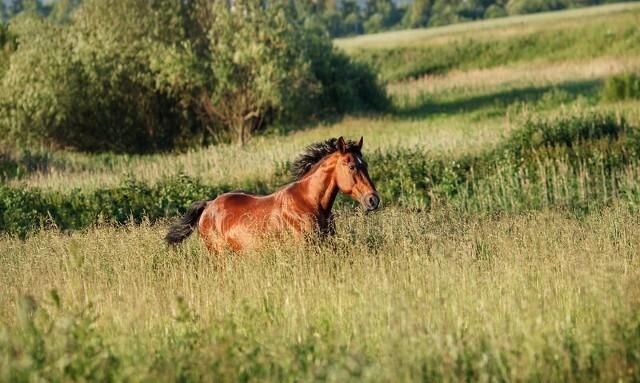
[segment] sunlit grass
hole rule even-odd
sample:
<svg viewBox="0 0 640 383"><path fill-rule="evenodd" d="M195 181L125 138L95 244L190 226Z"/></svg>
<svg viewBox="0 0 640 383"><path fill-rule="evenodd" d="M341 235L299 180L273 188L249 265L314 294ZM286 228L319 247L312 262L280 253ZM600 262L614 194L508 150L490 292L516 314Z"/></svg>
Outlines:
<svg viewBox="0 0 640 383"><path fill-rule="evenodd" d="M640 247L638 218L623 207L616 207L578 219L561 213L547 212L487 218L463 216L448 208L421 214L392 209L366 216L343 210L338 221L338 234L332 245L290 245L273 242L258 254L230 255L223 270L203 249L196 237L174 252L159 241L165 225L117 228L103 227L69 235L46 231L24 242L7 238L0 239L1 261L6 272L0 276L0 315L4 326L17 327L20 296L32 295L57 321L91 302L97 316L95 331L103 337L103 347L119 358L111 373L141 377L162 376L162 380L173 380L179 366L158 364L158 360L176 358L201 367L193 373L211 377L226 373L238 379L238 366L254 371L253 380L279 380L279 367L288 379L308 379L323 371L334 371L337 380L358 378L367 381L412 380L420 378L525 380L538 376L543 380L596 380L629 379L639 371L624 354L636 352L620 333L640 309L640 276L637 252ZM200 339L189 348L172 349L165 336L177 342L190 342L183 323L175 319L185 309L176 302L181 296L192 315L186 324ZM38 371L44 376L56 376L57 351L52 337L42 337L53 369ZM19 358L0 358L0 369L5 375L29 359L27 353ZM49 290L56 289L65 310L53 309ZM301 366L305 357L316 362ZM91 342L91 334L78 342Z"/></svg>
<svg viewBox="0 0 640 383"><path fill-rule="evenodd" d="M493 144L502 138L504 119L490 119L474 124L465 116L426 120L402 119L381 116L370 118L349 118L334 124L319 126L313 129L294 133L284 137L255 137L244 149L234 145L217 145L184 153L137 156L109 155L108 165L103 165L90 155L67 153L57 155L63 164L68 163L69 169L56 169L55 165L44 172L36 172L23 178L10 181L11 185L17 186L22 185L43 187L55 190L68 190L72 188L88 189L117 185L128 176L153 183L162 177L181 173L201 178L211 183L233 183L239 180L268 178L285 163L294 159L311 143L342 135L354 139L365 136L365 153L392 148L407 148L419 146L436 153L460 153L489 144Z"/></svg>
<svg viewBox="0 0 640 383"><path fill-rule="evenodd" d="M532 62L511 66L501 66L488 69L477 69L465 71L455 70L443 75L427 75L418 79L396 82L388 85L387 89L390 95L414 98L424 94L437 95L448 94L458 96L512 89L531 87L539 88L544 87L560 86L564 83L580 82L594 80L601 80L616 74L640 70L640 57L603 57L591 60L558 62L553 64Z"/></svg>

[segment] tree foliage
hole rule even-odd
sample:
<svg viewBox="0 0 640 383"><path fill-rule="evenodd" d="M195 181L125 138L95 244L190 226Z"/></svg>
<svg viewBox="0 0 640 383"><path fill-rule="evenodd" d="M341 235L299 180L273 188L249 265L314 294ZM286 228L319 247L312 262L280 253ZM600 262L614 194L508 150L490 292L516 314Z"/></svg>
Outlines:
<svg viewBox="0 0 640 383"><path fill-rule="evenodd" d="M224 2L215 2L211 8L211 16L206 24L208 48L203 61L206 65L198 67L206 72L199 79L214 79L197 85L198 105L202 115L209 121L220 121L232 130L238 142L244 143L250 134L264 125L266 118L286 114L301 104L298 100L315 97L319 85L310 70L310 62L305 42L305 32L299 24L290 22L293 17L287 7L277 3L267 8L252 0L236 0L231 8Z"/></svg>
<svg viewBox="0 0 640 383"><path fill-rule="evenodd" d="M88 150L153 151L228 138L244 143L251 134L271 123L292 124L329 112L345 112L383 106L386 99L372 72L366 66L355 63L334 49L327 34L320 28L304 24L298 17L295 9L284 2L272 2L268 6L251 0L235 0L232 7L225 0L86 0L71 15L67 23L62 15L46 19L34 13L24 13L11 20L9 33L17 37L18 48L11 57L0 91L0 129L5 140L24 146L44 144Z"/></svg>

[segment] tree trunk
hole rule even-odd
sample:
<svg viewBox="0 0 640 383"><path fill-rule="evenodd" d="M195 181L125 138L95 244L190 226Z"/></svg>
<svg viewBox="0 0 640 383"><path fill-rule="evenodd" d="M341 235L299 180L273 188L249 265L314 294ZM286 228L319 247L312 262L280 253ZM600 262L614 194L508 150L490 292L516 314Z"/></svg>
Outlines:
<svg viewBox="0 0 640 383"><path fill-rule="evenodd" d="M245 144L245 135L246 123L244 120L240 122L240 131L239 144L240 146L244 146Z"/></svg>

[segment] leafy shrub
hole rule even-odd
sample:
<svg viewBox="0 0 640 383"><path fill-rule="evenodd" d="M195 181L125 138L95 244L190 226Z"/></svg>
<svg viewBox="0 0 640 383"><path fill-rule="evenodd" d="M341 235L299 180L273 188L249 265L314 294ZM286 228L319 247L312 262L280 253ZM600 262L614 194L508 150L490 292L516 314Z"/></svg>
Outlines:
<svg viewBox="0 0 640 383"><path fill-rule="evenodd" d="M370 170L373 179L377 180L376 188L384 201L388 201L407 206L430 205L433 199L444 199L453 197L459 185L465 182L470 164L466 158L461 161L428 158L419 150L397 150L384 153L376 153L368 159L370 163L375 164Z"/></svg>
<svg viewBox="0 0 640 383"><path fill-rule="evenodd" d="M634 73L627 73L625 74L615 75L608 78L607 79L602 90L602 99L609 101L616 101L630 99L640 99L640 77Z"/></svg>
<svg viewBox="0 0 640 383"><path fill-rule="evenodd" d="M530 119L525 122L522 128L514 132L508 140L500 148L517 154L546 146L573 146L583 141L605 138L615 139L629 129L628 124L624 118L611 113L585 112L586 113L569 114L549 119Z"/></svg>
<svg viewBox="0 0 640 383"><path fill-rule="evenodd" d="M183 213L193 201L213 199L217 195L231 190L246 189L261 193L267 193L282 179L274 179L274 184L266 184L249 179L237 185L207 185L198 179L182 175L166 178L152 186L132 179L125 180L119 187L98 189L88 193L75 189L69 193L50 192L35 188L13 188L0 184L0 230L23 237L34 231L48 227L55 227L62 230L78 229L102 222L121 224L129 222L140 223L143 218L154 221L160 218Z"/></svg>
<svg viewBox="0 0 640 383"><path fill-rule="evenodd" d="M56 146L69 146L85 150L146 151L171 147L179 135L182 116L176 109L176 103L166 94L154 92L150 71L144 65L144 50L141 45L144 40L137 29L123 27L113 31L104 29L114 26L116 8L95 18L103 30L88 27L83 23L75 27L59 26L33 16L24 15L14 20L10 26L18 37L19 49L12 55L9 69L2 83L1 97L3 107L2 124L5 128L5 139L20 146L29 147L43 143ZM88 5L79 16L93 19ZM137 13L132 7L131 14Z"/></svg>

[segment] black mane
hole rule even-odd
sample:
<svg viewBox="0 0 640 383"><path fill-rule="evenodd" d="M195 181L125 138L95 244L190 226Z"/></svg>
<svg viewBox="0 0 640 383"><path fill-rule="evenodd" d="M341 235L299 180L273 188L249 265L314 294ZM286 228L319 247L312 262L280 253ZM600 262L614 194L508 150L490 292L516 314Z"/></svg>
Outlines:
<svg viewBox="0 0 640 383"><path fill-rule="evenodd" d="M305 150L291 165L291 170L296 180L300 179L316 164L325 157L339 150L337 145L338 139L336 138L332 138L323 142L319 142L308 146ZM345 140L345 147L346 151L361 155L357 142L350 140Z"/></svg>

